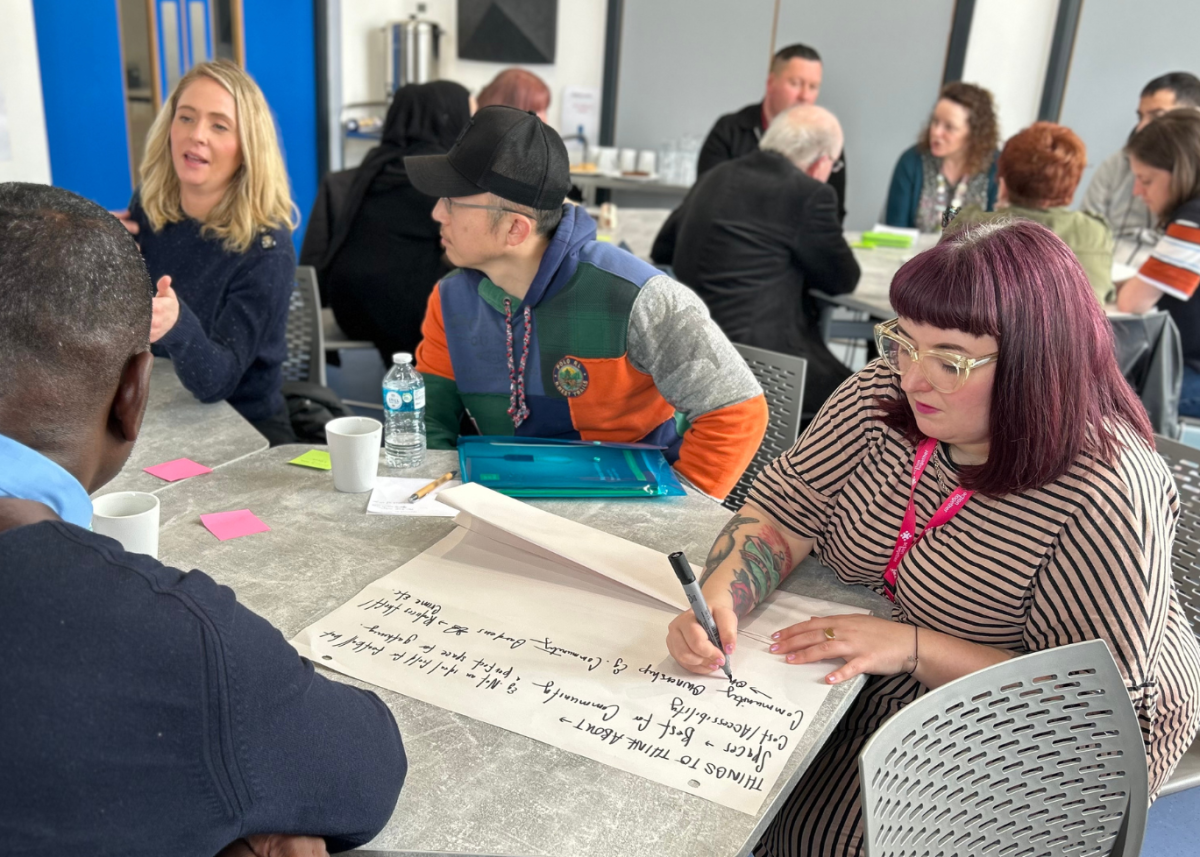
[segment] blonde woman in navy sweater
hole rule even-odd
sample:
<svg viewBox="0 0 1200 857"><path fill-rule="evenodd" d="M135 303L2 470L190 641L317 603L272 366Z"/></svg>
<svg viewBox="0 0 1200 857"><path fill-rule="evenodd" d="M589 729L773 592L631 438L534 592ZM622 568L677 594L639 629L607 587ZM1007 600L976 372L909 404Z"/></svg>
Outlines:
<svg viewBox="0 0 1200 857"><path fill-rule="evenodd" d="M271 115L261 90L246 73L228 61L195 65L181 80L156 118L148 136L139 189L121 219L136 237L156 289L151 340L155 355L170 357L182 384L204 403L226 400L274 445L294 441L282 391L281 365L286 356L286 321L296 266L291 233L298 221Z"/></svg>

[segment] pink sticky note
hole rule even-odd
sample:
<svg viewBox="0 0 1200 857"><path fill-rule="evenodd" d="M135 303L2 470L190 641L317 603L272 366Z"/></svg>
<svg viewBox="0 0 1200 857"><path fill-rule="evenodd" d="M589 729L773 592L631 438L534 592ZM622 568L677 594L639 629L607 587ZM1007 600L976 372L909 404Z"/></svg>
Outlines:
<svg viewBox="0 0 1200 857"><path fill-rule="evenodd" d="M201 515L202 524L221 541L270 530L270 528L248 509Z"/></svg>
<svg viewBox="0 0 1200 857"><path fill-rule="evenodd" d="M212 469L186 458L181 458L150 467L144 468L145 472L169 482L173 482L194 476L211 473Z"/></svg>

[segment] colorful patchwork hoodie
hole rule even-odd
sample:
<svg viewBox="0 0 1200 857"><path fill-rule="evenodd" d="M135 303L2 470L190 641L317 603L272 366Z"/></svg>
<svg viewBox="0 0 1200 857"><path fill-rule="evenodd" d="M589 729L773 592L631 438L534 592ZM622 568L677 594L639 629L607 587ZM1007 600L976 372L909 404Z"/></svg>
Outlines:
<svg viewBox="0 0 1200 857"><path fill-rule="evenodd" d="M459 269L442 278L430 296L417 355L418 368L426 380L428 445L432 448L454 448L464 408L482 434L651 443L664 447L668 460L693 484L714 497L723 498L735 484L759 448L769 417L763 392L742 358L709 316L706 306L691 290L625 251L595 240L595 224L582 208L568 204L524 301L516 301L477 270Z"/></svg>

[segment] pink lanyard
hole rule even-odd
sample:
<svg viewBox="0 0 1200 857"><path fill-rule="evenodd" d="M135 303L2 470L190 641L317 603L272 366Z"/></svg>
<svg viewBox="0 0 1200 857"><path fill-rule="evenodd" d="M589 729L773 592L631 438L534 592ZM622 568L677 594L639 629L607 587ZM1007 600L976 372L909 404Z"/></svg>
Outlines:
<svg viewBox="0 0 1200 857"><path fill-rule="evenodd" d="M927 438L918 445L912 473L910 498L900 531L891 557L884 572L884 594L894 602L898 567L909 550L929 531L949 521L966 503L974 492L958 487L934 514L920 534L915 534L915 490L938 443L937 439Z"/></svg>

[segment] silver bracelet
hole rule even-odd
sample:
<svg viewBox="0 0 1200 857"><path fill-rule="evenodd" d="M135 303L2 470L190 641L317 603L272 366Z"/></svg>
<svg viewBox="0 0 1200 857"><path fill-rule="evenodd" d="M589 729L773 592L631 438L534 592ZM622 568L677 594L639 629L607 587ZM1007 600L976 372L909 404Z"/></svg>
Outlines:
<svg viewBox="0 0 1200 857"><path fill-rule="evenodd" d="M912 666L908 672L911 675L916 669L919 662L919 630L915 623L913 624L914 632L914 649L913 654L907 659L912 662Z"/></svg>

